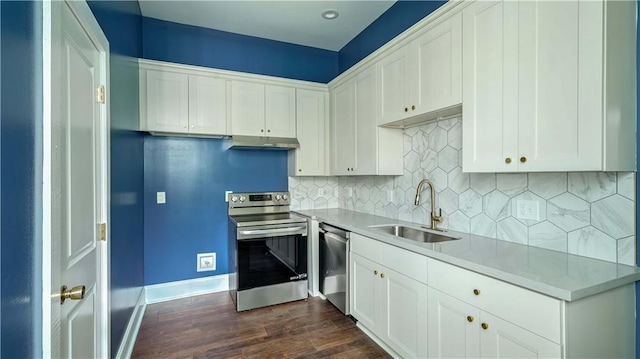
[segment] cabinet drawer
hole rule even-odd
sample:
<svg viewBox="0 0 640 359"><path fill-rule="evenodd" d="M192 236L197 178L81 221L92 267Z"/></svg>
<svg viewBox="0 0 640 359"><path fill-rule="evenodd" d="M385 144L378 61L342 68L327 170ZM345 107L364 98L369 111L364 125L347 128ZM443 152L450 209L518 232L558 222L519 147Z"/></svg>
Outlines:
<svg viewBox="0 0 640 359"><path fill-rule="evenodd" d="M351 252L353 252L375 262L380 263L380 248L381 242L363 236L356 233L350 233L350 240L349 238L350 248Z"/></svg>
<svg viewBox="0 0 640 359"><path fill-rule="evenodd" d="M427 264L428 258L422 255L400 248L380 242L379 244L380 262L381 264L402 274L423 283L427 284L428 275L427 274L428 265Z"/></svg>
<svg viewBox="0 0 640 359"><path fill-rule="evenodd" d="M560 343L561 329L561 301L517 286L470 271L433 259L428 259L428 284L432 287L447 293L457 298L557 343Z"/></svg>

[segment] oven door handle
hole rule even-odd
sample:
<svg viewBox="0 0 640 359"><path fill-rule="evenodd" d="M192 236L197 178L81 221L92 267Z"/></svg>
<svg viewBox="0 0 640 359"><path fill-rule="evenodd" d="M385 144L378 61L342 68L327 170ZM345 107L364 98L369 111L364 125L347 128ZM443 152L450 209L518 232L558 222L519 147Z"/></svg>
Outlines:
<svg viewBox="0 0 640 359"><path fill-rule="evenodd" d="M286 233L300 231L306 229L306 225L304 226L292 227L272 229L256 230L238 230L239 234L244 235L258 235L267 234Z"/></svg>

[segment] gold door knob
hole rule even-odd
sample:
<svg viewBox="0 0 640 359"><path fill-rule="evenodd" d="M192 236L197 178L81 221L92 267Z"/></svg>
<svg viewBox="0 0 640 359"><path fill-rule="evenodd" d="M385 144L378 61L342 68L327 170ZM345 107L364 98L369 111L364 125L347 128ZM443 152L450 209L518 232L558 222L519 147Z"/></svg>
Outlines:
<svg viewBox="0 0 640 359"><path fill-rule="evenodd" d="M480 294L480 290L476 289L474 289L473 292L476 296Z"/></svg>
<svg viewBox="0 0 640 359"><path fill-rule="evenodd" d="M527 161L526 156L525 158L524 156L520 158L520 162L523 163L525 163Z"/></svg>
<svg viewBox="0 0 640 359"><path fill-rule="evenodd" d="M376 270L374 270L374 275L376 275L377 277L378 271Z"/></svg>
<svg viewBox="0 0 640 359"><path fill-rule="evenodd" d="M512 161L510 157L508 157L505 159L505 163L510 164Z"/></svg>
<svg viewBox="0 0 640 359"><path fill-rule="evenodd" d="M381 273L380 276L382 278L386 277L385 276L384 273Z"/></svg>
<svg viewBox="0 0 640 359"><path fill-rule="evenodd" d="M416 106L414 105L412 105L411 109L414 110L416 109Z"/></svg>
<svg viewBox="0 0 640 359"><path fill-rule="evenodd" d="M79 285L74 287L70 290L68 290L67 285L62 285L60 291L60 304L63 305L66 299L76 300L80 300L84 298L85 294L85 286L83 285Z"/></svg>
<svg viewBox="0 0 640 359"><path fill-rule="evenodd" d="M482 323L481 325L482 329L487 330L489 326L487 323Z"/></svg>
<svg viewBox="0 0 640 359"><path fill-rule="evenodd" d="M408 112L408 108L406 106L404 110L406 112Z"/></svg>
<svg viewBox="0 0 640 359"><path fill-rule="evenodd" d="M472 316L467 316L467 321L471 323L472 322L474 321L474 317Z"/></svg>

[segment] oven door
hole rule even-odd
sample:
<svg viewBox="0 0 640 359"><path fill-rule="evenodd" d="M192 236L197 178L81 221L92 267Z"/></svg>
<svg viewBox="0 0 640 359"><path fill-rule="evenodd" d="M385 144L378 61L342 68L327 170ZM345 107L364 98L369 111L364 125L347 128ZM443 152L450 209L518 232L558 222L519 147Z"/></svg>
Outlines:
<svg viewBox="0 0 640 359"><path fill-rule="evenodd" d="M237 232L237 290L241 291L261 287L307 279L307 223L291 223L289 224L263 225L252 227L238 227Z"/></svg>

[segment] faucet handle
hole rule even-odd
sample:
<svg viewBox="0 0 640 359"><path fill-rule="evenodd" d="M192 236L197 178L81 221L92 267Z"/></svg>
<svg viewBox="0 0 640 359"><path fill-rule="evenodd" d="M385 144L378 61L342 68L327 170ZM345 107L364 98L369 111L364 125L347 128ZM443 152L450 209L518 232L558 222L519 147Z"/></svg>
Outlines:
<svg viewBox="0 0 640 359"><path fill-rule="evenodd" d="M442 211L441 208L437 208L437 212L438 214L433 216L433 220L437 222L442 223L443 221ZM434 212L435 214L435 211Z"/></svg>

